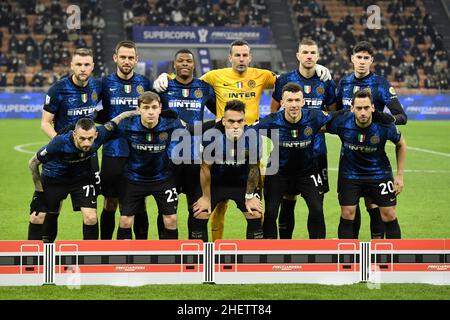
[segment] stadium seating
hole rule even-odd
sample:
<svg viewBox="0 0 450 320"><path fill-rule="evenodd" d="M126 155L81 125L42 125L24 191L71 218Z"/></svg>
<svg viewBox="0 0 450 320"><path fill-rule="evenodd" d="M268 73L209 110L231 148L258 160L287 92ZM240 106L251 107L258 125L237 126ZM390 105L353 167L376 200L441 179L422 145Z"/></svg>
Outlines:
<svg viewBox="0 0 450 320"><path fill-rule="evenodd" d="M85 46L93 48L95 56L96 67L93 74L100 75L103 70L101 36L102 38L102 28L100 11L101 1L78 1L81 15L81 29L69 30L66 26L68 15L66 11L67 6L71 4L68 0L59 1L53 0L35 0L29 1L17 0L0 3L0 86L47 86L60 77L68 72L68 67L71 53L76 47Z"/></svg>
<svg viewBox="0 0 450 320"><path fill-rule="evenodd" d="M298 30L297 34L299 40L308 37L318 41L321 51L321 63L330 67L336 81L345 73L352 72L352 66L349 62L352 48L357 41L366 40L371 41L378 51L375 57L374 71L387 77L396 88L422 89L449 89L450 74L447 69L448 65L448 56L443 46L439 35L433 26L422 0L378 1L381 19L380 29L368 29L367 24L368 19L374 12L367 14L365 8L373 4L373 1L355 0L317 0L313 1L295 0L288 0L292 10L292 19ZM371 18L369 22L375 22Z"/></svg>

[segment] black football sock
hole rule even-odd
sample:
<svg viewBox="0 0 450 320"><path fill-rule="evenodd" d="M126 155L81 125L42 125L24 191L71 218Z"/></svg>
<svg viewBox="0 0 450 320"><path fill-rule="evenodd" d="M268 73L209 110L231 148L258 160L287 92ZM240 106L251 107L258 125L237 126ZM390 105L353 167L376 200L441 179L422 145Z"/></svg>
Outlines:
<svg viewBox="0 0 450 320"><path fill-rule="evenodd" d="M172 229L166 229L166 227L163 233L163 238L161 239L167 240L174 239L178 239L178 229L170 230Z"/></svg>
<svg viewBox="0 0 450 320"><path fill-rule="evenodd" d="M158 213L157 220L157 222L158 238L163 240L164 236L165 227L163 219L163 215Z"/></svg>
<svg viewBox="0 0 450 320"><path fill-rule="evenodd" d="M99 234L98 225L98 221L96 224L92 225L87 225L83 223L83 240L98 240Z"/></svg>
<svg viewBox="0 0 450 320"><path fill-rule="evenodd" d="M354 235L353 227L354 221L352 220L348 220L341 217L338 229L338 238L341 239L353 239Z"/></svg>
<svg viewBox="0 0 450 320"><path fill-rule="evenodd" d="M381 216L379 208L377 207L378 208L367 209L368 212L370 217L370 222L371 238L374 239L383 239L384 237L385 230L384 229L384 224L381 218Z"/></svg>
<svg viewBox="0 0 450 320"><path fill-rule="evenodd" d="M311 212L308 216L308 219L307 224L309 236L310 239L324 239L326 236L326 228L324 219L323 210L320 214L319 212L312 214Z"/></svg>
<svg viewBox="0 0 450 320"><path fill-rule="evenodd" d="M263 239L262 221L261 217L256 219L247 219L246 239Z"/></svg>
<svg viewBox="0 0 450 320"><path fill-rule="evenodd" d="M59 214L57 214L47 213L44 222L42 230L42 240L46 243L53 243L55 240L57 235L58 225L58 220Z"/></svg>
<svg viewBox="0 0 450 320"><path fill-rule="evenodd" d="M282 199L281 206L278 223L278 227L279 231L280 239L292 239L292 236L295 225L295 213L294 211L296 203L296 200L292 200Z"/></svg>
<svg viewBox="0 0 450 320"><path fill-rule="evenodd" d="M129 228L125 228L119 227L118 229L117 236L117 240L132 240L132 231L131 227Z"/></svg>
<svg viewBox="0 0 450 320"><path fill-rule="evenodd" d="M34 224L30 222L29 221L28 232L28 240L42 240L43 224Z"/></svg>
<svg viewBox="0 0 450 320"><path fill-rule="evenodd" d="M148 239L148 233L149 225L147 213L145 210L144 212L140 212L135 215L134 219L133 230L135 235L135 239L145 240Z"/></svg>
<svg viewBox="0 0 450 320"><path fill-rule="evenodd" d="M115 228L115 211L111 211L104 209L103 209L101 214L100 221L100 228L101 236L100 236L102 240L110 240L112 239Z"/></svg>
<svg viewBox="0 0 450 320"><path fill-rule="evenodd" d="M200 239L204 241L204 242L208 242L208 231L207 229L208 219L197 219L193 217L192 218L190 224L191 228L190 229L189 235L189 239Z"/></svg>
<svg viewBox="0 0 450 320"><path fill-rule="evenodd" d="M386 239L401 239L401 232L400 227L398 223L398 219L396 218L395 220L387 222L384 222L386 234Z"/></svg>
<svg viewBox="0 0 450 320"><path fill-rule="evenodd" d="M359 238L359 234L361 223L361 213L359 203L356 208L355 215L355 217L353 221L353 237L354 239L358 239Z"/></svg>

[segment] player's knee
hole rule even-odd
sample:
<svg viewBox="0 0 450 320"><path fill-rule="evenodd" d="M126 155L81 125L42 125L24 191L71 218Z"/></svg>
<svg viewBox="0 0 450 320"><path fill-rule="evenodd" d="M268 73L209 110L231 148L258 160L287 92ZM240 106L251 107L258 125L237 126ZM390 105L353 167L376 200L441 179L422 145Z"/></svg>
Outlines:
<svg viewBox="0 0 450 320"><path fill-rule="evenodd" d="M30 217L29 222L33 224L43 224L45 219L46 213L42 212L41 212L37 214L39 215L31 214Z"/></svg>
<svg viewBox="0 0 450 320"><path fill-rule="evenodd" d="M298 196L294 195L285 194L284 196L283 194L283 199L287 200L294 201L298 198L296 197Z"/></svg>
<svg viewBox="0 0 450 320"><path fill-rule="evenodd" d="M354 207L341 207L341 216L343 219L350 220L354 220L356 211Z"/></svg>
<svg viewBox="0 0 450 320"><path fill-rule="evenodd" d="M118 198L105 198L104 201L104 208L108 211L112 211L110 212L116 211L116 210L118 206Z"/></svg>
<svg viewBox="0 0 450 320"><path fill-rule="evenodd" d="M396 216L395 207L387 207L381 208L380 206L380 211L382 220L385 222L387 222L392 221L396 219Z"/></svg>
<svg viewBox="0 0 450 320"><path fill-rule="evenodd" d="M134 220L132 216L121 216L120 219L120 223L119 221L120 228L127 228L125 229L131 228L133 224L133 220Z"/></svg>
<svg viewBox="0 0 450 320"><path fill-rule="evenodd" d="M83 220L85 225L95 225L97 222L97 217L96 212L91 212L84 214Z"/></svg>
<svg viewBox="0 0 450 320"><path fill-rule="evenodd" d="M163 219L164 223L166 229L176 229L177 227L177 215L175 214L171 214L169 215L163 215Z"/></svg>
<svg viewBox="0 0 450 320"><path fill-rule="evenodd" d="M246 218L247 219L251 219L249 220L256 219L260 219L262 216L262 214L256 211L255 212L254 210L253 215L248 212L245 212L244 214Z"/></svg>

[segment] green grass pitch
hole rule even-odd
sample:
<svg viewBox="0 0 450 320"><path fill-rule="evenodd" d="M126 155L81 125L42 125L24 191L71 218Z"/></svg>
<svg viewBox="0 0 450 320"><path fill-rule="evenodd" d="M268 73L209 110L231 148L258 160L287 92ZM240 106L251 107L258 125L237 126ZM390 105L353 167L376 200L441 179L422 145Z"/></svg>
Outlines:
<svg viewBox="0 0 450 320"><path fill-rule="evenodd" d="M29 287L20 288L0 287L0 299L40 299L45 295L55 299L113 299L117 297L125 299L184 299L193 288L196 294L188 296L192 299L331 299L337 298L348 299L450 299L450 287L409 284L401 285L381 285L381 290L370 290L363 284L345 286L293 285L225 285L217 287L192 285L148 286L134 289L103 286L82 287L80 291L56 287L35 288ZM408 146L405 177L405 189L398 199L397 213L402 232L402 237L406 239L450 238L450 121L410 121L407 125L400 127ZM39 120L0 120L0 212L2 219L0 226L0 240L15 240L26 239L27 233L29 204L34 188L27 164L33 153L49 141L41 131ZM327 134L330 186L330 192L326 195L324 207L327 230L327 238L337 238L337 229L340 211L336 191L337 172L340 142L336 137ZM58 239L82 239L82 219L80 214L72 212L70 202L68 198L64 203L59 221ZM224 238L229 239L245 239L245 218L231 201L226 217ZM303 200L299 199L296 208L296 225L294 233L294 239L308 239L306 226L307 210ZM187 239L187 213L184 195L180 195L179 210L179 239ZM153 199L147 199L147 206L150 222L149 239L156 239L156 207ZM370 239L367 213L363 210L360 240L366 241ZM396 167L394 148L391 142L387 149L394 171ZM101 210L103 200L100 196L98 209Z"/></svg>

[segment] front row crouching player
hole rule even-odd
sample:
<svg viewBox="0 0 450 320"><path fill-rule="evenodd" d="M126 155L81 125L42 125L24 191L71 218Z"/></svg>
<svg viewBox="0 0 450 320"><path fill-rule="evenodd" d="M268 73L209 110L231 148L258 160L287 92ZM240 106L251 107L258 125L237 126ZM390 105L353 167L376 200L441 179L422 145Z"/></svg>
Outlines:
<svg viewBox="0 0 450 320"><path fill-rule="evenodd" d="M193 205L194 212L191 227L190 239L201 239L206 242L208 241L208 233L207 228L208 220L218 203L229 199L234 200L238 207L243 213L247 221L246 239L263 239L262 221L262 207L260 196L255 191L259 176L260 143L256 130L247 127L245 120L245 104L237 99L226 102L224 114L221 123L217 123L216 128L206 131L203 136L204 145L200 176L202 195Z"/></svg>
<svg viewBox="0 0 450 320"><path fill-rule="evenodd" d="M171 144L172 134L174 130L186 127L176 115L161 113L161 105L160 98L156 93L148 91L141 94L138 99L138 108L139 114L124 121L119 125L117 131L120 136L125 138L128 144L130 152L125 172L125 180L124 189L119 198L119 204L121 216L117 239L132 239L132 233L131 229L134 221L134 216L138 213L142 202L147 196L152 195L155 199L159 213L163 214L164 231L159 234L160 239L178 239L177 218L178 193L177 193L175 177L173 175L173 167L168 155L169 145Z"/></svg>
<svg viewBox="0 0 450 320"><path fill-rule="evenodd" d="M129 111L119 115L103 126L96 127L93 121L88 118L79 119L76 123L74 130L64 134L58 135L36 153L29 161L29 166L35 187L35 191L30 207L30 214L36 214L36 212L47 212L44 222L42 240L47 243L55 240L57 235L55 231L62 201L70 194L72 201L72 205L75 211L81 211L83 215L83 240L97 240L99 235L96 210L97 202L97 195L95 191L95 180L92 174L92 163L91 158L112 133L121 120L136 113L138 111ZM39 164L42 164L42 176L39 171Z"/></svg>
<svg viewBox="0 0 450 320"><path fill-rule="evenodd" d="M396 197L403 189L403 182L404 166L406 155L406 142L394 124L382 124L373 122L372 113L375 109L370 91L364 89L355 93L352 99L351 108L352 112L336 118L327 125L327 131L332 134L337 134L342 142L338 179L338 186L339 202L341 206L341 217L338 232L338 238L354 238L353 225L355 217L356 207L361 197L369 196L375 204L379 206L382 220L385 226L386 238L401 239L401 233L396 214ZM391 166L385 151L385 145L388 139L396 145L397 174L394 180Z"/></svg>

